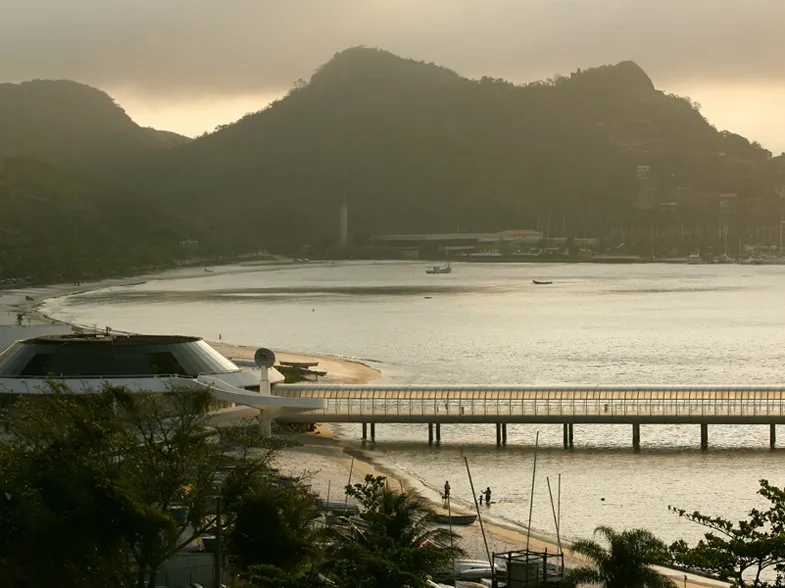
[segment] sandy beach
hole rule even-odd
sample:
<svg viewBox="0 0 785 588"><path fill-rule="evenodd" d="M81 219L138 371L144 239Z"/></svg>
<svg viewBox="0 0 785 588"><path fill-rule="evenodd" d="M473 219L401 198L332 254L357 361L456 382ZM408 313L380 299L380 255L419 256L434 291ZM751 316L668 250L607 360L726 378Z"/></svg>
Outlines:
<svg viewBox="0 0 785 588"><path fill-rule="evenodd" d="M302 434L299 439L301 446L285 449L275 464L284 473L305 478L308 484L324 499L339 500L344 496L343 488L350 482L350 471L352 484L361 482L367 474L384 476L403 489L413 489L428 499L437 512L445 512L439 492L425 486L418 480L405 474L394 466L378 459L364 450L362 444L343 441L332 437L329 427L321 424L314 433ZM522 525L515 525L493 519L492 510L483 507L481 511L490 553L525 549L527 545L526 528ZM461 536L460 543L470 559L487 559L482 533L479 522L470 525L452 528ZM673 579L680 586L699 588L726 586L726 584L699 577L688 575L685 583L685 574L675 570L662 570L664 574ZM560 553L556 538L533 533L528 539L529 547L538 550L546 550L550 553ZM574 567L585 562L569 551L569 543L562 541L566 565ZM460 508L452 508L454 514L474 513Z"/></svg>
<svg viewBox="0 0 785 588"><path fill-rule="evenodd" d="M306 477L313 490L326 499L340 500L344 495L343 488L349 482L351 469L351 483L360 482L366 474L382 475L404 488L417 490L430 501L435 509L442 510L440 493L365 450L366 446L360 442L334 438L328 426L322 425L315 432L298 436L299 446L285 449L278 458L277 467L288 474ZM151 279L169 278L169 273L129 278L122 278L76 285L70 284L0 290L0 329L14 332L15 338L38 335L36 327L57 324L67 330L70 326L40 313L38 306L47 299L111 287L132 285ZM329 384L365 384L382 376L379 370L359 362L332 356L306 354L275 350L278 361L319 361L318 369L328 373L318 382ZM492 507L482 511L489 550L495 552L523 549L527 546L526 527L493 519ZM472 525L453 529L461 536L461 544L470 558L487 559L479 522ZM256 348L232 345L225 342L212 342L212 346L229 359L251 360ZM680 571L666 570L665 574L674 579L680 587L717 587L725 584L694 576L685 577ZM532 535L527 539L531 548L555 553L559 551L555 536ZM202 268L187 268L171 272L172 277L184 278L204 275ZM571 567L582 562L569 552L569 543L563 542L566 564ZM16 327L19 313L23 316L23 327ZM465 511L453 507L453 513L460 514Z"/></svg>

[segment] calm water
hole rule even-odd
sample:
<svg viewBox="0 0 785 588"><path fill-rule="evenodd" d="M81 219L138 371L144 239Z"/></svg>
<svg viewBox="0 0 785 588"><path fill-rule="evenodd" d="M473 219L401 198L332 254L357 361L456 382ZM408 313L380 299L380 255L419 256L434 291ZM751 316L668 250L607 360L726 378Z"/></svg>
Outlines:
<svg viewBox="0 0 785 588"><path fill-rule="evenodd" d="M199 278L166 279L51 301L44 310L77 323L139 332L195 334L232 343L360 358L382 369L386 381L401 383L493 384L782 383L782 359L785 352L785 267L648 265L630 266L570 265L454 264L454 274L427 276L421 263L359 263L267 267L251 270L221 269ZM462 456L468 455L477 487L490 485L499 503L490 507L495 517L526 523L535 432L541 432L533 526L549 532L554 529L546 481L562 474L562 528L567 537L587 536L597 524L650 528L666 539L698 537L700 529L667 512L668 504L738 517L759 503L755 492L760 477L783 483L784 451L769 451L767 427L714 426L709 429L710 452L700 453L698 426L643 426L641 453L632 453L629 426L575 426L576 450L562 451L559 426L509 425L507 449L496 450L494 426L442 426L442 448L428 449L425 425L379 425L375 450L430 486L439 487L449 478L456 499L471 501ZM358 438L357 426L337 426L340 435ZM554 280L552 286L533 286L531 279Z"/></svg>

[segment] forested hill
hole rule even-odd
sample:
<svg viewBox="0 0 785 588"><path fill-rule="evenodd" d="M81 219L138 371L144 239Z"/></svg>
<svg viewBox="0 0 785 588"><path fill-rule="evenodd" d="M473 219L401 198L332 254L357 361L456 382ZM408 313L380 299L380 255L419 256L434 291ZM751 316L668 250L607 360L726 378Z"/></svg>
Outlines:
<svg viewBox="0 0 785 588"><path fill-rule="evenodd" d="M34 157L56 163L62 163L108 178L119 178L131 168L148 165L163 152L174 146L189 142L188 138L173 133L140 127L105 93L89 86L66 80L35 80L17 84L11 83L0 84L0 157Z"/></svg>
<svg viewBox="0 0 785 588"><path fill-rule="evenodd" d="M650 190L666 196L678 190L754 195L767 188L762 170L771 154L743 137L713 128L690 100L660 92L639 65L627 62L576 72L568 76L521 86L495 79L470 80L437 65L403 59L382 50L355 48L337 54L306 82L300 80L283 100L165 155L145 178L165 202L187 207L205 232L252 230L269 242L285 245L336 241L340 201L349 200L351 230L359 238L370 233L460 230L494 230L535 226L537 216L563 216L588 231L611 222L625 222L640 191L638 166L650 166Z"/></svg>
<svg viewBox="0 0 785 588"><path fill-rule="evenodd" d="M159 212L153 214L134 197L83 174L29 158L9 158L0 161L0 280L29 277L38 280L74 279L87 275L109 275L127 273L138 267L168 263L176 256L180 237L178 233L179 225Z"/></svg>

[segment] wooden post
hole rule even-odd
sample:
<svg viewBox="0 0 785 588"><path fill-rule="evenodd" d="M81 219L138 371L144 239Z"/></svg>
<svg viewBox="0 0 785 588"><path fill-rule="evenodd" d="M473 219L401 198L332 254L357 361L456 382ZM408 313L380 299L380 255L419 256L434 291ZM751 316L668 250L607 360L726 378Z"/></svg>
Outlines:
<svg viewBox="0 0 785 588"><path fill-rule="evenodd" d="M563 446L565 449L569 448L569 427L568 423L564 423L563 426Z"/></svg>
<svg viewBox="0 0 785 588"><path fill-rule="evenodd" d="M701 430L701 450L708 450L708 424L704 423L700 424Z"/></svg>
<svg viewBox="0 0 785 588"><path fill-rule="evenodd" d="M569 447L571 450L574 446L574 425L573 423L569 423Z"/></svg>
<svg viewBox="0 0 785 588"><path fill-rule="evenodd" d="M431 445L433 444L433 437L434 433L433 428L433 423L428 423L428 444Z"/></svg>
<svg viewBox="0 0 785 588"><path fill-rule="evenodd" d="M372 422L370 424L370 432L371 442L375 442L375 424L376 423Z"/></svg>
<svg viewBox="0 0 785 588"><path fill-rule="evenodd" d="M502 445L506 447L507 441L507 423L502 423Z"/></svg>
<svg viewBox="0 0 785 588"><path fill-rule="evenodd" d="M770 448L775 450L776 446L776 424L770 424Z"/></svg>
<svg viewBox="0 0 785 588"><path fill-rule="evenodd" d="M496 423L496 443L497 447L501 447L501 425L500 423Z"/></svg>
<svg viewBox="0 0 785 588"><path fill-rule="evenodd" d="M640 423L633 423L632 428L632 439L633 447L636 452L640 450Z"/></svg>
<svg viewBox="0 0 785 588"><path fill-rule="evenodd" d="M367 424L368 423L364 422L362 424L362 439L365 440L367 439Z"/></svg>
<svg viewBox="0 0 785 588"><path fill-rule="evenodd" d="M435 426L436 441L437 445L440 444L440 423L436 423Z"/></svg>

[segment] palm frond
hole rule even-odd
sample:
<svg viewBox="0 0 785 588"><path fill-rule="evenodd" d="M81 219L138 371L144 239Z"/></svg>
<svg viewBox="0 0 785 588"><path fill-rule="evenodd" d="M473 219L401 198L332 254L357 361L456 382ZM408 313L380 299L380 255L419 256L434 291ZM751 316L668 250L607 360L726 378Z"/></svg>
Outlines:
<svg viewBox="0 0 785 588"><path fill-rule="evenodd" d="M564 582L566 586L594 585L603 584L604 579L596 569L584 566L569 571L564 578Z"/></svg>

